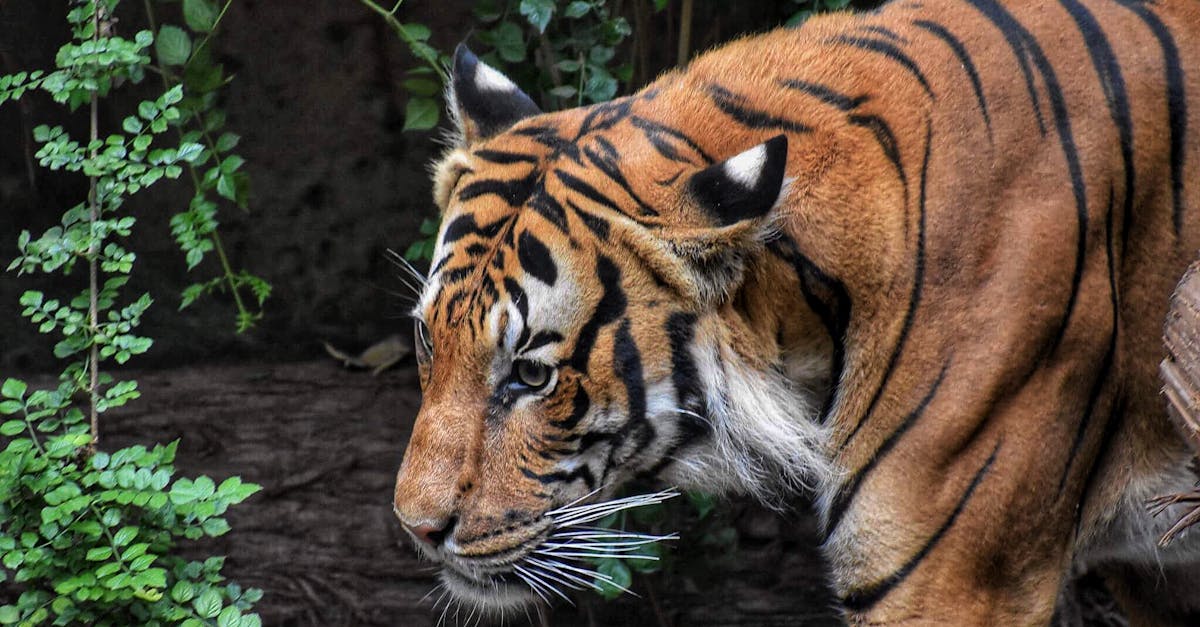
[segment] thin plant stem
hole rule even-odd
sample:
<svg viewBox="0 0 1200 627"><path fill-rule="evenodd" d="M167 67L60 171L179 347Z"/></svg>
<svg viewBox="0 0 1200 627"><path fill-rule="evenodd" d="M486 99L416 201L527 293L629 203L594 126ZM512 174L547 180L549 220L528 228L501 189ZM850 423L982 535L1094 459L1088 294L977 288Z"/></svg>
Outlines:
<svg viewBox="0 0 1200 627"><path fill-rule="evenodd" d="M390 11L384 8L372 0L359 0L359 2L381 16L409 47L411 51L437 73L443 84L448 84L449 77L446 71L438 61L435 55L431 54L426 46L411 35L403 24L394 16L403 3L403 0L399 0Z"/></svg>
<svg viewBox="0 0 1200 627"><path fill-rule="evenodd" d="M240 331L244 320L248 320L251 316L242 299L235 274L230 263L218 231L214 230L210 237L219 260L225 281L228 285L238 311L238 324ZM232 0L227 0L220 13L214 22L212 30L197 46L188 59L189 63L212 36L231 4ZM188 162L187 167L196 192L200 192L202 188L200 177L194 165ZM169 76L172 76L165 67L156 64L152 66L161 77L164 88L170 88ZM154 30L155 14L150 0L143 0L148 22ZM206 129L202 134L211 152L216 153L215 143ZM204 121L197 112L196 117L199 127L204 128ZM175 128L181 141L183 137L182 130Z"/></svg>
<svg viewBox="0 0 1200 627"><path fill-rule="evenodd" d="M95 451L99 441L98 406L99 400L99 350L97 339L99 331L98 290L98 271L99 243L96 238L96 224L99 219L98 181L96 176L89 176L89 231L91 235L88 254L89 276L89 324L91 335L88 364L89 376L90 425L91 437L89 452ZM97 92L93 91L90 100L90 138L92 147L96 145L99 133L98 110L99 104ZM97 1L93 6L93 41L98 41L100 36L102 5ZM97 158L97 150L93 147L90 151L90 157L94 162Z"/></svg>
<svg viewBox="0 0 1200 627"><path fill-rule="evenodd" d="M682 0L680 19L680 26L677 56L677 65L682 66L686 64L690 56L691 37L694 5L694 0Z"/></svg>

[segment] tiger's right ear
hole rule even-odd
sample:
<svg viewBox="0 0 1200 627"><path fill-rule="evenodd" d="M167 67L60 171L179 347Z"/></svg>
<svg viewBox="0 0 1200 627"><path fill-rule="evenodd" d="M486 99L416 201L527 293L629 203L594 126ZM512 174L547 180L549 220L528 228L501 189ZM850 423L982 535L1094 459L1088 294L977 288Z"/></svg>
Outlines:
<svg viewBox="0 0 1200 627"><path fill-rule="evenodd" d="M460 145L467 145L502 132L520 120L541 113L540 109L515 83L498 71L482 62L463 44L459 44L454 53L453 72L448 97L450 113L456 123Z"/></svg>
<svg viewBox="0 0 1200 627"><path fill-rule="evenodd" d="M711 306L727 297L743 279L748 254L762 246L774 232L777 215L775 211L787 194L785 175L788 152L788 138L781 134L725 160L697 172L691 176L686 185L687 200L695 210L694 221L691 225L660 231L676 259L682 262L683 289L702 305Z"/></svg>

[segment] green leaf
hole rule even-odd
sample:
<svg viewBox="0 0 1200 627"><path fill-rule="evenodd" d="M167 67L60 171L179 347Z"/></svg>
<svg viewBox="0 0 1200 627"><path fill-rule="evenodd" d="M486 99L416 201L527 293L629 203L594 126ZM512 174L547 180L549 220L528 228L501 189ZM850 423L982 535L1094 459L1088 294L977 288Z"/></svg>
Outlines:
<svg viewBox="0 0 1200 627"><path fill-rule="evenodd" d="M0 606L0 624L16 624L20 619L21 615L19 610L16 606L10 605Z"/></svg>
<svg viewBox="0 0 1200 627"><path fill-rule="evenodd" d="M214 588L209 588L202 593L193 603L193 607L198 615L203 618L213 618L217 616L221 610L222 604L222 600L219 593Z"/></svg>
<svg viewBox="0 0 1200 627"><path fill-rule="evenodd" d="M513 23L504 21L490 31L492 43L500 57L505 61L512 63L518 63L524 61L526 56L525 44L520 27Z"/></svg>
<svg viewBox="0 0 1200 627"><path fill-rule="evenodd" d="M413 130L427 130L433 128L438 122L439 113L437 103L433 99L422 97L411 97L407 104L405 114L405 122L402 130L408 131Z"/></svg>
<svg viewBox="0 0 1200 627"><path fill-rule="evenodd" d="M192 44L191 39L187 32L177 26L166 24L161 27L155 44L156 52L161 63L168 65L182 65L186 63L192 51Z"/></svg>
<svg viewBox="0 0 1200 627"><path fill-rule="evenodd" d="M219 195L229 200L236 200L236 186L234 176L223 174L218 177L217 182L216 189Z"/></svg>
<svg viewBox="0 0 1200 627"><path fill-rule="evenodd" d="M96 547L98 548L93 548L87 551L85 559L89 561L103 561L109 559L112 555L112 547Z"/></svg>
<svg viewBox="0 0 1200 627"><path fill-rule="evenodd" d="M627 589L632 581L632 574L628 567L618 559L605 558L601 560L596 570L602 575L606 575L607 579L603 577L596 577L595 581L601 588L599 594L608 599L614 598L623 593L622 587Z"/></svg>
<svg viewBox="0 0 1200 627"><path fill-rule="evenodd" d="M113 544L119 547L129 544L137 535L139 531L139 528L135 526L126 526L119 530L113 537Z"/></svg>
<svg viewBox="0 0 1200 627"><path fill-rule="evenodd" d="M226 132L219 137L216 143L216 149L220 152L228 152L237 146L240 140L240 136L231 132Z"/></svg>
<svg viewBox="0 0 1200 627"><path fill-rule="evenodd" d="M224 519L218 518L213 518L204 521L202 524L203 529L206 534L212 537L217 537L225 534L230 530L230 526Z"/></svg>
<svg viewBox="0 0 1200 627"><path fill-rule="evenodd" d="M185 22L194 31L205 33L210 32L215 25L219 12L215 4L210 0L183 0L183 10Z"/></svg>
<svg viewBox="0 0 1200 627"><path fill-rule="evenodd" d="M235 606L228 606L220 612L217 618L217 623L218 627L241 627L241 612Z"/></svg>
<svg viewBox="0 0 1200 627"><path fill-rule="evenodd" d="M590 3L580 0L576 0L569 3L564 11L564 15L569 18L578 18L587 14L591 9Z"/></svg>
<svg viewBox="0 0 1200 627"><path fill-rule="evenodd" d="M440 91L440 86L437 82L427 79L408 79L403 81L401 85L411 93L418 96L433 96Z"/></svg>
<svg viewBox="0 0 1200 627"><path fill-rule="evenodd" d="M409 23L407 24L403 24L402 27L408 36L419 41L423 42L429 39L432 33L430 29L426 26L418 23Z"/></svg>
<svg viewBox="0 0 1200 627"><path fill-rule="evenodd" d="M554 0L521 0L519 7L519 12L537 29L539 33L544 33L555 10L555 4Z"/></svg>
<svg viewBox="0 0 1200 627"><path fill-rule="evenodd" d="M184 580L180 580L175 583L170 592L171 598L180 604L185 603L195 597L195 590L193 584Z"/></svg>
<svg viewBox="0 0 1200 627"><path fill-rule="evenodd" d="M27 388L27 384L23 381L17 379L7 378L0 388L0 394L7 398L19 400L23 398ZM40 293L38 299L40 302Z"/></svg>

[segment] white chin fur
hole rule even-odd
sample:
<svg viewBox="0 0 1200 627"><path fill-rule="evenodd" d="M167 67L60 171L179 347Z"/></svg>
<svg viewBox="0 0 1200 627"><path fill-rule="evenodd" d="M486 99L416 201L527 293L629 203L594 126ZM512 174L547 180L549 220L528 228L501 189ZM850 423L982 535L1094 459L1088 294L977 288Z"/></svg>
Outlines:
<svg viewBox="0 0 1200 627"><path fill-rule="evenodd" d="M440 579L455 601L485 614L500 615L512 610L519 610L532 604L539 599L527 588L514 584L499 584L494 587L470 583L461 575L443 569L440 575Z"/></svg>
<svg viewBox="0 0 1200 627"><path fill-rule="evenodd" d="M729 344L700 325L692 353L704 387L712 430L707 442L680 452L675 462L664 471L661 479L685 489L697 489L714 493L747 493L766 503L776 503L798 490L821 491L834 483L838 472L826 453L830 431L819 422L819 397L813 390L820 388L828 376L828 366L812 360L786 365L786 375L770 370L764 371L745 363Z"/></svg>

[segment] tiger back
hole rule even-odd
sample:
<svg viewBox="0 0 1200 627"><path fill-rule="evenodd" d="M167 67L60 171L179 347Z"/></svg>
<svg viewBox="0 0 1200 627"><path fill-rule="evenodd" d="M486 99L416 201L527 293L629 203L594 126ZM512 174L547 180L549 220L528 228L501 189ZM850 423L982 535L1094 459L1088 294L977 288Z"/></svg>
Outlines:
<svg viewBox="0 0 1200 627"><path fill-rule="evenodd" d="M752 495L775 503L808 489L817 499L835 591L850 623L1046 624L1072 565L1103 572L1135 622L1185 624L1200 605L1183 596L1148 601L1143 568L1161 568L1169 585L1197 575L1195 539L1161 551L1153 544L1160 524L1144 515L1143 499L1190 484L1187 447L1170 426L1157 390L1161 327L1171 289L1200 245L1200 118L1194 69L1200 66L1200 5L1186 1L1086 0L1005 3L992 0L923 0L891 3L873 14L816 17L800 27L745 38L699 57L634 95L591 107L545 114L506 77L459 48L450 95L459 135L435 169L435 198L444 218L434 258L416 310L423 402L396 484L395 511L420 551L443 565L443 581L458 599L500 612L537 600L550 569L537 557L557 528L551 512L584 499L602 501L631 478L651 478L683 488Z"/></svg>

